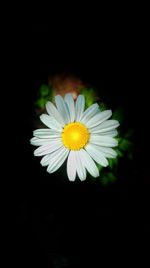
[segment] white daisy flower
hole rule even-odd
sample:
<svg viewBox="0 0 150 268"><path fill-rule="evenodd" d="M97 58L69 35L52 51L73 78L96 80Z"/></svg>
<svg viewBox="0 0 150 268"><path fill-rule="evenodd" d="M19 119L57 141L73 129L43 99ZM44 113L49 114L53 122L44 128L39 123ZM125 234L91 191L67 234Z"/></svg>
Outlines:
<svg viewBox="0 0 150 268"><path fill-rule="evenodd" d="M47 171L51 173L55 172L65 161L67 158L67 173L70 181L74 181L77 174L81 181L85 180L87 171L94 177L99 177L99 170L96 164L97 163L104 167L108 166L108 162L107 158L114 158L117 156L116 151L110 147L115 147L119 144L114 137L118 134L116 129L120 123L116 120L108 120L112 114L111 110L100 111L98 104L94 104L85 110L85 99L83 95L79 95L75 103L73 97L70 93L65 95L64 99L59 95L55 96L56 107L52 102L47 102L46 106L47 114L42 114L40 118L44 125L45 125L49 128L38 129L33 132L34 138L31 139L31 144L39 147L34 152L34 156L43 156L41 163L42 166L47 166Z"/></svg>

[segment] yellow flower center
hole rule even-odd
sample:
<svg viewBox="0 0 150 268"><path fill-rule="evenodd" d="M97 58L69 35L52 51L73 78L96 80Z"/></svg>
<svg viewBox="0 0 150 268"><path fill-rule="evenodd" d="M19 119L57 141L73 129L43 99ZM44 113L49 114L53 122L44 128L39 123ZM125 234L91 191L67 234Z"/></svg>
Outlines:
<svg viewBox="0 0 150 268"><path fill-rule="evenodd" d="M71 123L65 126L62 133L62 139L64 146L71 150L79 150L84 147L87 143L89 139L90 135L87 128L82 124L78 122L74 122L76 123Z"/></svg>

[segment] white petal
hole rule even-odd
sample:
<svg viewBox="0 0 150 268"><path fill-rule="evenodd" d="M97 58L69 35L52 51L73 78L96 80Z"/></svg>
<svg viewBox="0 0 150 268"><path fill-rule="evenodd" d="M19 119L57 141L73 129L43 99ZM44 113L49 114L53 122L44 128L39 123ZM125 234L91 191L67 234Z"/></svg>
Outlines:
<svg viewBox="0 0 150 268"><path fill-rule="evenodd" d="M76 160L75 151L70 151L67 162L67 171L68 177L70 181L74 181L76 177Z"/></svg>
<svg viewBox="0 0 150 268"><path fill-rule="evenodd" d="M66 104L67 104L70 116L70 122L74 122L75 118L75 107L73 97L71 93L67 93L69 94L66 94L64 99L65 99Z"/></svg>
<svg viewBox="0 0 150 268"><path fill-rule="evenodd" d="M40 146L45 144L49 145L47 144L51 143L51 139L40 139L36 137L33 137L30 141L31 144L36 146Z"/></svg>
<svg viewBox="0 0 150 268"><path fill-rule="evenodd" d="M102 152L105 157L110 158L116 158L117 154L116 151L111 148L94 145L97 146L99 151Z"/></svg>
<svg viewBox="0 0 150 268"><path fill-rule="evenodd" d="M62 128L59 122L55 120L56 119L48 115L44 114L43 113L40 117L40 120L48 127L54 130L58 131L62 131Z"/></svg>
<svg viewBox="0 0 150 268"><path fill-rule="evenodd" d="M97 103L96 103L92 105L87 109L86 109L82 115L80 120L81 122L86 124L89 120L90 119L97 114L98 110L100 113L99 107Z"/></svg>
<svg viewBox="0 0 150 268"><path fill-rule="evenodd" d="M95 146L89 143L85 148L86 150L89 154L96 162L102 166L106 167L107 165L108 167L108 162L106 158L104 157L103 153L100 152L100 150L98 150L97 146Z"/></svg>
<svg viewBox="0 0 150 268"><path fill-rule="evenodd" d="M96 126L99 125L110 117L111 117L112 113L112 112L111 110L108 110L101 112L97 114L89 120L86 124L87 127L91 128Z"/></svg>
<svg viewBox="0 0 150 268"><path fill-rule="evenodd" d="M53 153L49 154L48 154L43 157L40 162L42 166L47 166L48 165L51 158L51 156ZM57 152L57 151L56 150L56 152ZM54 153L55 153L55 152L54 151Z"/></svg>
<svg viewBox="0 0 150 268"><path fill-rule="evenodd" d="M99 134L96 135L107 136L114 137L118 135L118 131L115 129L116 130L106 131L108 132L103 132ZM91 134L92 134L92 133L91 132Z"/></svg>
<svg viewBox="0 0 150 268"><path fill-rule="evenodd" d="M76 101L75 110L75 115L76 113L75 117L75 120L78 121L79 121L84 111L85 103L85 99L83 95L79 95Z"/></svg>
<svg viewBox="0 0 150 268"><path fill-rule="evenodd" d="M61 137L61 133L51 129L38 129L34 131L33 130L33 135L38 138L44 138L46 139L57 138Z"/></svg>
<svg viewBox="0 0 150 268"><path fill-rule="evenodd" d="M90 132L95 133L101 133L105 132L110 131L116 128L120 125L118 121L116 120L108 120L99 125L95 127L91 128L90 127Z"/></svg>
<svg viewBox="0 0 150 268"><path fill-rule="evenodd" d="M46 155L42 158L40 163L41 163L42 166L45 166L49 165L49 164L52 160L53 158L57 157L58 154L62 154L64 151L64 147L62 147L57 150L51 153Z"/></svg>
<svg viewBox="0 0 150 268"><path fill-rule="evenodd" d="M55 151L61 147L63 146L62 141L58 140L59 141L51 141L51 143L49 145L45 144L47 145L43 145L38 148L34 151L34 155L36 156L40 156L45 155L51 153Z"/></svg>
<svg viewBox="0 0 150 268"><path fill-rule="evenodd" d="M57 121L63 126L65 125L65 123L61 115L58 111L53 103L48 101L46 104L46 109L49 115L54 117L56 120Z"/></svg>
<svg viewBox="0 0 150 268"><path fill-rule="evenodd" d="M82 163L90 174L94 177L99 177L99 171L95 163L88 153L83 149L81 149L80 152L80 156L82 160Z"/></svg>
<svg viewBox="0 0 150 268"><path fill-rule="evenodd" d="M49 165L47 169L47 172L52 173L59 169L59 168L65 161L69 153L69 150L67 148L63 147L63 150L58 152L55 156L53 156L49 162Z"/></svg>
<svg viewBox="0 0 150 268"><path fill-rule="evenodd" d="M77 173L81 181L84 181L86 178L86 172L85 167L82 163L80 156L80 151L76 151L75 153L76 159L76 167Z"/></svg>
<svg viewBox="0 0 150 268"><path fill-rule="evenodd" d="M118 141L115 139L111 137L105 136L103 136L91 134L90 139L90 143L95 144L102 146L110 147L114 147L118 145Z"/></svg>
<svg viewBox="0 0 150 268"><path fill-rule="evenodd" d="M55 101L57 108L59 112L62 116L65 123L68 124L70 122L70 118L68 108L66 105L66 104L63 99L60 95L56 95L58 96L55 96Z"/></svg>

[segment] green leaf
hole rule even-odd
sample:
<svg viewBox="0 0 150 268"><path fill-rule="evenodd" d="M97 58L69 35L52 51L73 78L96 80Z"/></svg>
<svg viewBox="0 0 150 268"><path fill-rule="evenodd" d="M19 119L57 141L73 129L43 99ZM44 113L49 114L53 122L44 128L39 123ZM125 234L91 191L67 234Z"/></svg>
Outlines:
<svg viewBox="0 0 150 268"><path fill-rule="evenodd" d="M53 88L52 88L47 85L43 84L39 89L38 94L38 98L35 103L35 105L39 108L40 108L44 109L45 107L46 102L52 100L52 97L54 93L53 90Z"/></svg>
<svg viewBox="0 0 150 268"><path fill-rule="evenodd" d="M48 85L43 84L43 86L42 84L39 90L41 98L42 97L44 97L48 95L50 90L50 87L49 89Z"/></svg>
<svg viewBox="0 0 150 268"><path fill-rule="evenodd" d="M113 119L120 121L118 122L122 124L124 117L124 111L122 107L118 107L113 113L112 118Z"/></svg>
<svg viewBox="0 0 150 268"><path fill-rule="evenodd" d="M85 100L86 108L87 108L93 104L96 100L96 93L94 88L82 88L80 91L80 93L84 95L85 96Z"/></svg>
<svg viewBox="0 0 150 268"><path fill-rule="evenodd" d="M123 157L123 154L121 150L117 149L114 150L117 152L118 157Z"/></svg>
<svg viewBox="0 0 150 268"><path fill-rule="evenodd" d="M38 99L35 103L38 108L44 109L45 105L45 101L46 102L44 98L39 98L41 99Z"/></svg>
<svg viewBox="0 0 150 268"><path fill-rule="evenodd" d="M100 103L100 110L101 112L106 110L107 107L106 106L104 103Z"/></svg>
<svg viewBox="0 0 150 268"><path fill-rule="evenodd" d="M102 176L101 178L101 182L104 186L108 185L108 177L106 176Z"/></svg>
<svg viewBox="0 0 150 268"><path fill-rule="evenodd" d="M132 144L129 140L125 139L121 139L119 143L119 148L124 151L130 151L130 150L132 146Z"/></svg>
<svg viewBox="0 0 150 268"><path fill-rule="evenodd" d="M109 165L109 167L111 170L118 165L118 158L117 157L113 159L108 159Z"/></svg>
<svg viewBox="0 0 150 268"><path fill-rule="evenodd" d="M112 172L109 172L108 175L108 179L110 182L114 182L118 179L117 178Z"/></svg>
<svg viewBox="0 0 150 268"><path fill-rule="evenodd" d="M101 171L103 170L103 166L99 165L101 164L96 163L97 166L100 172Z"/></svg>
<svg viewBox="0 0 150 268"><path fill-rule="evenodd" d="M106 186L111 183L114 183L117 179L117 178L112 172L108 172L108 173L104 175L101 177L101 181L104 186Z"/></svg>

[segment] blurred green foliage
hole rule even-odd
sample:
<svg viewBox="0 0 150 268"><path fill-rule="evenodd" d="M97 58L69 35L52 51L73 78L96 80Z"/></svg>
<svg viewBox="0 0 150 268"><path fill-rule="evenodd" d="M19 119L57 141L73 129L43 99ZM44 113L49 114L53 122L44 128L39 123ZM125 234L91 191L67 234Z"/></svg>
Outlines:
<svg viewBox="0 0 150 268"><path fill-rule="evenodd" d="M92 88L81 88L83 89L78 88L78 89L80 92L80 94L83 94L85 98L85 107L87 108L91 106L96 100L96 90Z"/></svg>
<svg viewBox="0 0 150 268"><path fill-rule="evenodd" d="M105 172L99 176L101 176L101 183L105 186L110 185L108 184L113 183L117 180L117 176L112 172L110 171L106 173L107 172Z"/></svg>
<svg viewBox="0 0 150 268"><path fill-rule="evenodd" d="M45 107L46 102L52 99L53 95L53 91L52 88L47 85L43 84L39 89L37 99L35 103L36 107L42 109L46 108Z"/></svg>
<svg viewBox="0 0 150 268"><path fill-rule="evenodd" d="M112 119L118 120L120 124L120 126L118 129L118 135L116 138L118 141L118 146L114 149L117 153L117 158L113 159L108 159L109 164L110 165L106 168L101 167L103 166L97 165L99 169L100 173L100 175L99 179L104 186L106 186L110 184L115 182L117 179L117 170L119 163L120 158L127 158L130 162L133 158L133 145L131 141L132 139L133 133L133 129L128 129L125 133L122 128L124 120L124 111L122 107L118 107L115 111L113 111ZM39 89L37 99L35 103L36 107L40 109L44 109L47 101L52 100L54 96L54 92L53 88L48 86L48 85L43 84ZM86 108L87 108L97 101L96 90L97 89L91 88L77 88L79 92L85 96L85 102ZM103 111L107 109L107 106L103 103L99 103L100 107L100 110ZM92 180L97 181L97 178ZM91 178L92 177L90 175L89 178Z"/></svg>

